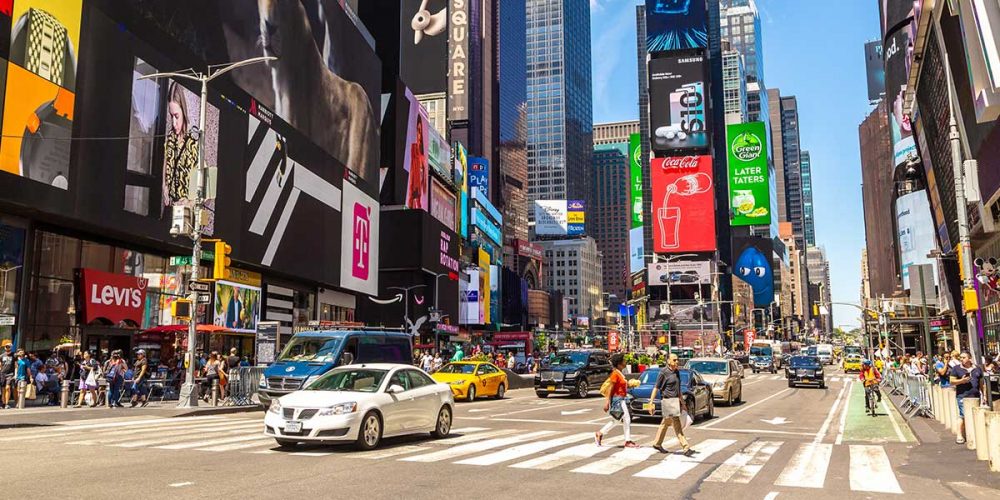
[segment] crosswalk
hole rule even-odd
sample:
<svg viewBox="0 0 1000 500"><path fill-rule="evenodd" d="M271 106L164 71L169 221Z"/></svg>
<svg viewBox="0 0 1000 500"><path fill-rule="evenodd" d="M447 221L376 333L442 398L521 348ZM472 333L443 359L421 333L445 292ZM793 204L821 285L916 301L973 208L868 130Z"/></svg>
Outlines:
<svg viewBox="0 0 1000 500"><path fill-rule="evenodd" d="M232 452L315 459L334 456L365 460L389 460L417 464L446 463L458 467L501 467L542 471L557 470L572 474L596 476L626 475L653 481L692 478L709 483L737 485L773 481L774 486L798 489L841 488L857 492L901 494L903 490L883 446L871 445L787 442L771 438L703 439L694 444L695 453L688 455L678 453L663 455L651 447L623 448L621 435L607 437L602 447L595 445L591 431L533 430L481 427L456 428L449 439L388 441L383 448L360 453L343 446L306 446L291 450L279 449L273 440L263 435L260 417L235 418L216 416L182 418L129 418L75 422L66 425L29 429L11 429L0 431L0 446L38 439L70 445L152 449L180 452ZM848 474L830 473L834 459L849 463ZM677 440L664 443L670 449L678 449ZM651 436L633 435L634 440L645 442Z"/></svg>

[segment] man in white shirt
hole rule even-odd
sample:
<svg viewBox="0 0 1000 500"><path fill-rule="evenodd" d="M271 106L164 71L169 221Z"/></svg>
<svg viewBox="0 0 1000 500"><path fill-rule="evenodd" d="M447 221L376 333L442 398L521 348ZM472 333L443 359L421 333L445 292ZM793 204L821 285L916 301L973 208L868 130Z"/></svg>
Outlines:
<svg viewBox="0 0 1000 500"><path fill-rule="evenodd" d="M424 371L429 372L431 371L433 363L433 358L428 351L423 354L421 358L421 367Z"/></svg>

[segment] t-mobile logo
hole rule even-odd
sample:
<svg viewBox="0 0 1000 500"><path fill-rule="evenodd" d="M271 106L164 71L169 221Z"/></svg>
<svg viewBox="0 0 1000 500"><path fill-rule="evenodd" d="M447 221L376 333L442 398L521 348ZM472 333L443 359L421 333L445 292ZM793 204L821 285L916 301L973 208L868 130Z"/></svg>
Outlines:
<svg viewBox="0 0 1000 500"><path fill-rule="evenodd" d="M370 208L366 207L357 201L354 205L352 257L352 276L361 280L369 280L369 256L370 228Z"/></svg>

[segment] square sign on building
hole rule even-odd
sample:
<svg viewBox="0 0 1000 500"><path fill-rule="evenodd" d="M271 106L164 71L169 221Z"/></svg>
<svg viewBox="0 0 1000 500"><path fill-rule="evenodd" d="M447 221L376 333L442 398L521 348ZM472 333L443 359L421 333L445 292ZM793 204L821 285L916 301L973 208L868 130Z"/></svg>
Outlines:
<svg viewBox="0 0 1000 500"><path fill-rule="evenodd" d="M727 125L727 142L731 224L735 226L764 225L770 224L770 198L765 124L761 122Z"/></svg>

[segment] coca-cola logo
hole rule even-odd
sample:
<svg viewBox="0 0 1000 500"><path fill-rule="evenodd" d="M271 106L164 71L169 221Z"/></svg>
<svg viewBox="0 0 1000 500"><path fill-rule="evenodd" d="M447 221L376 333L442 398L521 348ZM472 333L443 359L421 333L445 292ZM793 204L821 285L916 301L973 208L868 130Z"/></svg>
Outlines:
<svg viewBox="0 0 1000 500"><path fill-rule="evenodd" d="M669 157L664 159L661 168L665 170L692 169L697 169L699 165L699 156L684 156L682 157Z"/></svg>

